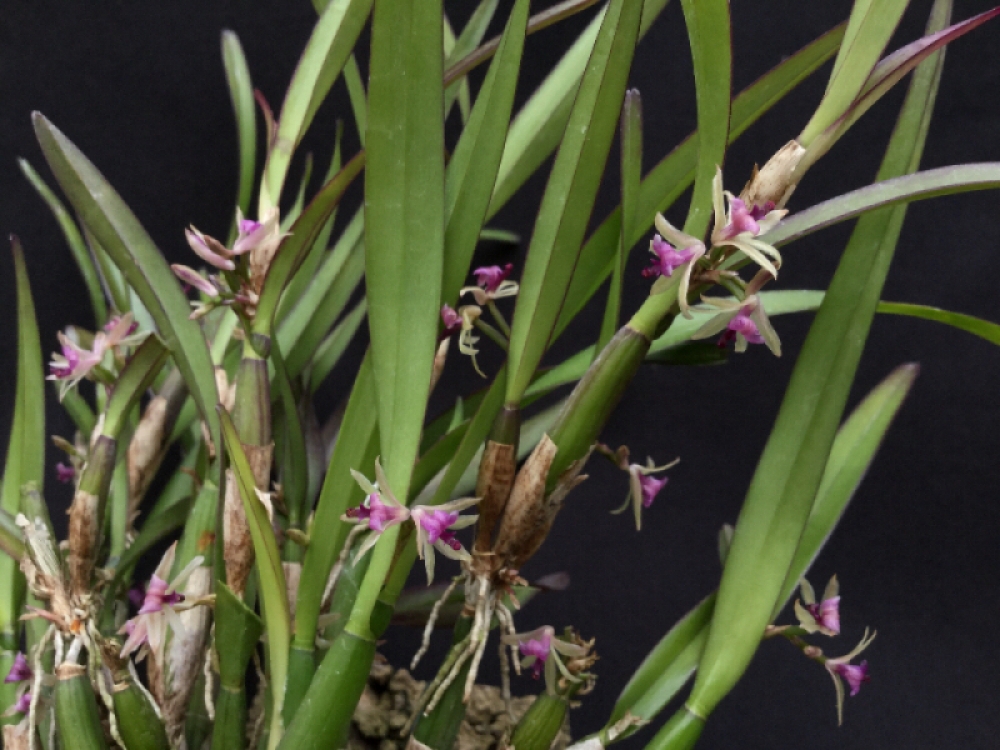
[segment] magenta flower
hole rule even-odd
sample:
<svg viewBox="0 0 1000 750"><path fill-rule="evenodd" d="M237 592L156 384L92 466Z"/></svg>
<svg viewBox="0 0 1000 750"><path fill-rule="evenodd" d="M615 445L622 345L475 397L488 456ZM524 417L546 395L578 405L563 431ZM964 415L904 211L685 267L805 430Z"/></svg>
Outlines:
<svg viewBox="0 0 1000 750"><path fill-rule="evenodd" d="M835 664L830 668L834 673L844 679L848 684L850 690L848 695L853 696L860 692L861 685L870 681L870 675L867 661L862 661L859 665L845 664Z"/></svg>
<svg viewBox="0 0 1000 750"><path fill-rule="evenodd" d="M723 347L735 340L735 350L741 353L746 351L748 343L758 344L763 343L777 356L781 355L780 341L767 316L759 297L755 294L749 294L742 300L702 297L703 301L716 309L717 313L691 336L695 340L707 338L720 333L719 346Z"/></svg>
<svg viewBox="0 0 1000 750"><path fill-rule="evenodd" d="M532 670L532 678L538 679L550 654L553 631L551 627L543 627L538 638L530 638L520 643L519 648L522 654L529 659L533 659L532 663L522 666L530 666Z"/></svg>
<svg viewBox="0 0 1000 750"><path fill-rule="evenodd" d="M509 276L513 269L513 264L509 263L502 267L496 265L477 268L472 273L478 278L476 283L486 291L491 293L497 291L501 285Z"/></svg>
<svg viewBox="0 0 1000 750"><path fill-rule="evenodd" d="M68 465L58 462L56 468L57 480L62 483L67 484L73 481L76 475L76 470L72 465Z"/></svg>
<svg viewBox="0 0 1000 750"><path fill-rule="evenodd" d="M631 505L634 512L637 530L641 530L641 513L643 508L649 508L659 493L668 482L668 477L656 478L651 474L669 469L678 463L679 459L662 466L656 466L653 462L652 458L648 457L646 465L636 464L627 464L627 451L619 467L629 471L629 493L624 504L611 513L618 514L623 512Z"/></svg>
<svg viewBox="0 0 1000 750"><path fill-rule="evenodd" d="M817 602L814 591L809 583L804 578L800 583L800 590L802 597L802 602L796 601L795 612L801 627L808 633L820 632L829 636L840 634L839 601L840 603L839 586L836 576L833 576L826 587L821 601Z"/></svg>
<svg viewBox="0 0 1000 750"><path fill-rule="evenodd" d="M61 347L61 354L53 354L50 364L50 374L46 379L62 381L60 389L60 399L70 389L101 363L106 353L118 345L135 343L142 335L134 336L135 328L131 312L122 316L113 318L103 331L98 332L94 337L91 349L84 349L75 341L62 332L57 334Z"/></svg>
<svg viewBox="0 0 1000 750"><path fill-rule="evenodd" d="M429 585L432 581L435 565L435 551L441 552L448 558L461 561L468 560L470 556L456 537L454 532L474 524L479 517L475 515L460 516L461 511L476 504L480 499L471 497L458 499L436 506L416 506L411 509L410 516L416 526L418 555L424 561Z"/></svg>
<svg viewBox="0 0 1000 750"><path fill-rule="evenodd" d="M449 305L446 304L442 306L440 315L445 328L441 338L446 338L461 329L463 321L459 313Z"/></svg>
<svg viewBox="0 0 1000 750"><path fill-rule="evenodd" d="M834 681L837 696L838 724L842 723L844 692L843 682L847 682L852 697L860 691L861 685L870 681L870 675L867 661L863 661L857 665L849 663L870 645L876 635L874 632L869 636L866 628L864 637L850 653L838 658L829 658L825 660L825 666Z"/></svg>
<svg viewBox="0 0 1000 750"><path fill-rule="evenodd" d="M563 655L572 659L578 659L588 656L590 645L583 645L555 637L555 630L550 626L544 626L527 633L502 636L502 642L510 646L517 646L523 656L520 662L520 669L530 668L533 678L538 679L544 672L546 685L546 691L550 694L555 694L557 690L557 674L574 683L579 683L583 678L571 672L562 659Z"/></svg>
<svg viewBox="0 0 1000 750"><path fill-rule="evenodd" d="M376 482L372 483L364 475L352 469L351 474L367 495L361 506L348 509L342 517L343 521L358 524L366 524L372 532L357 551L355 559L357 560L372 548L386 529L404 522L410 517L410 511L400 503L390 489L379 459L376 457L375 466Z"/></svg>
<svg viewBox="0 0 1000 750"><path fill-rule="evenodd" d="M285 235L281 232L277 208L266 212L260 222L244 218L241 211L237 208L237 220L238 236L230 252L231 257L250 253L252 257L252 264L256 265L265 270Z"/></svg>
<svg viewBox="0 0 1000 750"><path fill-rule="evenodd" d="M124 659L145 645L157 656L157 663L161 663L169 625L177 633L183 633L185 629L177 608L184 600L184 596L176 591L205 559L201 556L194 557L169 584L166 579L173 565L176 547L176 542L166 552L147 586L138 614L127 621L118 632L128 636L119 656Z"/></svg>
<svg viewBox="0 0 1000 750"><path fill-rule="evenodd" d="M519 288L518 283L507 279L513 269L513 264L508 264L504 267L496 266L488 266L475 269L473 273L476 277L478 286L463 287L460 291L460 296L471 293L478 305L486 305L494 300L516 295Z"/></svg>
<svg viewBox="0 0 1000 750"><path fill-rule="evenodd" d="M748 207L744 201L723 189L721 169L717 169L713 184L714 226L711 237L713 247L727 245L735 247L773 276L777 278L777 269L781 263L781 256L775 247L757 238L774 228L788 212L784 210L775 210L772 201L760 206ZM724 203L727 199L729 204L727 214Z"/></svg>
<svg viewBox="0 0 1000 750"><path fill-rule="evenodd" d="M31 698L32 696L30 691L26 691L19 696L17 700L10 709L11 713L16 713L27 714L30 712Z"/></svg>
<svg viewBox="0 0 1000 750"><path fill-rule="evenodd" d="M4 680L5 684L28 681L32 679L34 674L23 653L18 652L15 657L14 661L10 670Z"/></svg>
<svg viewBox="0 0 1000 750"><path fill-rule="evenodd" d="M717 344L722 349L735 341L739 347L739 335L747 344L762 344L764 340L757 326L750 316L751 308L743 307L729 321L725 330L720 337Z"/></svg>
<svg viewBox="0 0 1000 750"><path fill-rule="evenodd" d="M642 271L643 277L652 278L663 276L670 277L677 268L699 257L701 253L699 246L691 246L679 251L663 239L660 234L655 234L650 243L650 251L655 257L650 266Z"/></svg>

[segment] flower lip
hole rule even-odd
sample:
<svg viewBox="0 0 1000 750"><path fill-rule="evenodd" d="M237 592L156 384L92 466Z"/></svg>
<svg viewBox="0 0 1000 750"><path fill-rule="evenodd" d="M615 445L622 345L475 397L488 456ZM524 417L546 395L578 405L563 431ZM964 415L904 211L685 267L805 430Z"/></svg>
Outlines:
<svg viewBox="0 0 1000 750"><path fill-rule="evenodd" d="M497 265L481 267L474 270L473 273L477 278L477 284L488 292L492 293L498 290L500 286L509 276L513 269L513 264L509 263L502 267Z"/></svg>
<svg viewBox="0 0 1000 750"><path fill-rule="evenodd" d="M5 684L21 682L27 681L32 679L34 674L23 653L18 652L15 657L14 661L9 672L4 679Z"/></svg>

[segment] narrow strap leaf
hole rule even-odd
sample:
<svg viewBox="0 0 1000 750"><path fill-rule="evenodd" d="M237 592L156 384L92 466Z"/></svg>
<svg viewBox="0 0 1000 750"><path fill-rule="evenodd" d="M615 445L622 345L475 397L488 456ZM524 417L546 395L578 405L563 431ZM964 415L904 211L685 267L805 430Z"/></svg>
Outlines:
<svg viewBox="0 0 1000 750"><path fill-rule="evenodd" d="M511 332L509 352L509 374L505 399L510 404L518 403L526 390L548 344L576 264L600 180L610 149L636 44L642 7L639 3L612 0L602 23L544 194L529 249Z"/></svg>
<svg viewBox="0 0 1000 750"><path fill-rule="evenodd" d="M214 372L207 345L198 324L189 318L190 308L187 300L163 256L133 214L96 168L64 134L39 113L34 113L33 118L36 135L51 169L82 220L121 271L149 312L163 341L171 352L216 444L221 440L215 408L217 396Z"/></svg>
<svg viewBox="0 0 1000 750"><path fill-rule="evenodd" d="M696 237L704 236L712 215L712 184L717 170L723 163L729 134L732 67L732 48L728 0L682 0L694 68L698 123L698 161L695 174L695 185L687 218L684 227L686 233Z"/></svg>
<svg viewBox="0 0 1000 750"><path fill-rule="evenodd" d="M441 0L378 0L374 12L369 91L369 119L366 140L368 156L365 185L365 257L371 350L376 384L383 464L392 489L401 497L406 497L423 421L437 334L443 256L444 132Z"/></svg>
<svg viewBox="0 0 1000 750"><path fill-rule="evenodd" d="M234 31L227 30L222 33L221 42L223 62L230 96L236 120L239 157L239 181L237 195L237 204L244 215L249 215L254 183L257 143L255 102L252 83L248 65L238 37Z"/></svg>
<svg viewBox="0 0 1000 750"><path fill-rule="evenodd" d="M267 633L268 675L271 700L268 750L277 747L282 735L282 708L287 677L288 653L291 636L291 628L285 579L280 555L268 513L257 494L253 473L231 418L220 405L219 412L227 451L246 514L255 552L259 577L259 591Z"/></svg>

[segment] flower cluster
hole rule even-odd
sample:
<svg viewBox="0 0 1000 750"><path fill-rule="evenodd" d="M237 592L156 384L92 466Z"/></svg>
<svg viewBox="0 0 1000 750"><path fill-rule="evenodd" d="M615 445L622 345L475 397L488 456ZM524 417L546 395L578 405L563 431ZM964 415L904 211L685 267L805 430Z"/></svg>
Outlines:
<svg viewBox="0 0 1000 750"><path fill-rule="evenodd" d="M73 337L60 331L57 335L62 351L52 355L47 380L60 381L60 400L75 385L98 368L108 353L114 353L116 347L132 345L142 340L146 334L136 333L137 325L133 320L131 312L111 318L102 331L96 333L89 348L82 346L78 332L72 330Z"/></svg>
<svg viewBox="0 0 1000 750"><path fill-rule="evenodd" d="M208 264L222 273L206 276L185 265L175 264L171 267L177 277L187 285L199 291L208 298L207 302L193 302L192 318L199 318L218 305L239 304L246 315L252 317L263 281L272 260L285 234L281 232L277 209L271 208L259 222L244 218L237 208L237 237L231 248L192 227L185 230L185 236L192 251ZM248 262L237 265L243 256L248 257Z"/></svg>
<svg viewBox="0 0 1000 750"><path fill-rule="evenodd" d="M375 465L376 482L372 483L359 472L352 470L352 475L367 496L359 507L349 508L341 519L348 522L365 525L372 532L358 549L355 560L359 559L376 544L381 534L393 526L412 521L417 535L417 549L419 557L424 561L429 583L433 580L435 564L435 550L450 558L461 561L468 560L470 556L455 536L454 532L474 524L479 519L477 515L460 515L460 511L475 505L479 498L461 498L436 506L417 505L411 509L400 503L390 488L378 458Z"/></svg>
<svg viewBox="0 0 1000 750"><path fill-rule="evenodd" d="M480 369L476 360L478 337L473 332L477 326L488 333L494 338L499 338L501 334L480 319L483 307L488 308L504 334L509 337L509 328L495 304L496 300L514 296L518 293L519 285L508 278L513 270L513 263L502 266L486 266L475 269L473 273L476 277L477 286L462 287L460 295L472 294L476 304L465 305L455 309L445 303L441 310L441 316L444 327L442 339L459 332L459 349L461 353L471 357L474 367L479 374L485 376Z"/></svg>
<svg viewBox="0 0 1000 750"><path fill-rule="evenodd" d="M654 223L658 232L649 245L655 261L642 272L645 277L670 277L679 269L683 269L678 288L678 306L685 317L691 317L688 299L692 273L701 258L707 255L710 260L699 277L706 280L726 278L736 287L743 284L735 272L721 269L721 265L736 249L760 266L762 272L746 288L741 298L733 301L702 298L705 302L722 310L695 333L693 339L705 338L721 332L720 348L735 342L737 352L744 352L749 344L766 344L770 350L780 357L780 343L755 293L766 281L776 278L782 257L775 247L760 238L774 227L788 212L769 201L762 205L750 205L722 188L722 171L717 169L712 185L714 224L710 237L711 245L707 251L703 242L671 225L660 213L656 215Z"/></svg>
<svg viewBox="0 0 1000 750"><path fill-rule="evenodd" d="M502 642L507 645L518 648L523 657L520 661L520 669L530 669L533 679L539 679L544 673L547 693L551 694L565 693L575 687L579 687L588 676L585 672L596 660L596 655L591 652L593 641L585 642L568 629L566 638L556 637L554 629L550 626L544 626L526 633L502 636Z"/></svg>

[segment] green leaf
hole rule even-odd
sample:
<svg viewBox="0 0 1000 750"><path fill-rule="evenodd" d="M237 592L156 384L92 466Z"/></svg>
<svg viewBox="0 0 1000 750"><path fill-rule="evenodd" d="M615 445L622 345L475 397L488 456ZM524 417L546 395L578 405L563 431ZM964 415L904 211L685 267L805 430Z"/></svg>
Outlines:
<svg viewBox="0 0 1000 750"><path fill-rule="evenodd" d="M927 35L889 55L875 66L857 98L841 117L815 139L796 169L799 176L827 152L853 125L865 113L908 73L933 52L1000 14L1000 8L995 8L936 33Z"/></svg>
<svg viewBox="0 0 1000 750"><path fill-rule="evenodd" d="M640 93L637 89L630 89L625 95L620 124L621 168L621 208L623 217L617 250L602 325L595 348L598 353L610 341L619 327L622 288L629 247L627 240L635 223L636 205L641 187L642 169L642 105Z"/></svg>
<svg viewBox="0 0 1000 750"><path fill-rule="evenodd" d="M336 326L317 348L310 364L309 373L308 389L310 393L315 393L341 358L348 345L353 339L361 325L367 312L367 301L363 298Z"/></svg>
<svg viewBox="0 0 1000 750"><path fill-rule="evenodd" d="M633 675L617 700L611 715L605 726L606 731L628 713L647 721L655 717L680 690L697 668L702 646L707 636L707 627L711 619L716 597L714 593L704 599L674 625L650 652Z"/></svg>
<svg viewBox="0 0 1000 750"><path fill-rule="evenodd" d="M290 233L282 242L269 268L261 290L253 325L253 332L270 336L275 323L275 314L283 291L313 245L347 188L364 167L365 153L361 152L349 161L337 175L323 186L291 227Z"/></svg>
<svg viewBox="0 0 1000 750"><path fill-rule="evenodd" d="M288 522L290 527L302 530L307 512L308 460L303 426L299 417L298 406L286 369L285 363L279 347L273 344L270 355L274 366L274 381L281 404L283 445L283 457L280 477L282 492L288 512Z"/></svg>
<svg viewBox="0 0 1000 750"><path fill-rule="evenodd" d="M359 285L364 272L365 260L362 246L359 242L343 260L343 264L329 288L314 310L312 316L288 357L287 365L290 377L296 377L315 364L315 356L324 337L346 308ZM331 255L331 261L335 260Z"/></svg>
<svg viewBox="0 0 1000 750"><path fill-rule="evenodd" d="M12 561L19 562L25 550L22 532L17 526L12 515L0 507L0 550L8 556Z"/></svg>
<svg viewBox="0 0 1000 750"><path fill-rule="evenodd" d="M732 63L731 32L728 0L681 0L692 54L696 89L698 131L698 156L694 189L684 231L695 237L703 237L713 214L712 185L716 172L724 162L729 131Z"/></svg>
<svg viewBox="0 0 1000 750"><path fill-rule="evenodd" d="M481 0L467 21L457 39L453 39L449 49L446 43L444 65L446 69L473 52L481 42L495 14L499 0ZM463 75L446 84L444 112L446 119L457 97L465 100L464 108L468 107L469 88L467 78ZM463 109L463 120L468 120L468 112ZM445 32L450 30L446 25Z"/></svg>
<svg viewBox="0 0 1000 750"><path fill-rule="evenodd" d="M304 557L296 605L295 647L311 651L314 647L320 605L329 575L346 538L349 526L339 520L347 508L361 503L365 494L351 477L350 470L370 471L378 451L377 402L370 352L365 357L358 371L339 433L342 438L336 441L310 527L310 542Z"/></svg>
<svg viewBox="0 0 1000 750"><path fill-rule="evenodd" d="M406 497L419 442L435 352L442 273L444 229L444 178L443 81L441 0L380 0L375 7L372 29L367 142L368 158L365 185L365 261L371 347L377 394L382 459L390 486L399 497Z"/></svg>
<svg viewBox="0 0 1000 750"><path fill-rule="evenodd" d="M862 90L872 70L886 46L910 0L856 0L848 24L843 43L837 57L823 98L809 122L797 139L801 145L808 148L814 139L843 115L848 109Z"/></svg>
<svg viewBox="0 0 1000 750"><path fill-rule="evenodd" d="M23 251L19 239L12 235L11 240L17 296L17 371L12 420L0 496L0 509L15 517L21 507L21 487L27 483L34 483L40 492L44 484L45 420L44 379L41 348L34 304ZM0 642L5 650L15 648L10 642L20 631L19 619L25 595L25 581L17 560L0 556ZM4 690L4 698L9 697Z"/></svg>
<svg viewBox="0 0 1000 750"><path fill-rule="evenodd" d="M975 190L1000 188L1000 162L989 162L958 165L938 168L883 180L871 185L831 199L789 216L761 239L778 247L798 240L814 232L874 210L920 200Z"/></svg>
<svg viewBox="0 0 1000 750"><path fill-rule="evenodd" d="M872 463L888 429L915 381L920 367L915 364L906 364L897 368L867 395L841 427L831 449L809 518L786 577L784 590L774 611L775 616L794 593L799 581L807 572L832 533Z"/></svg>
<svg viewBox="0 0 1000 750"><path fill-rule="evenodd" d="M540 166L558 146L565 130L574 99L607 7L600 10L520 111L511 126L507 140L488 214L492 217ZM670 0L645 0L639 35L641 39ZM562 9L572 14L593 4L592 0L569 2L552 7L550 17L552 22L564 17ZM538 21L547 13L539 13L529 21L528 34L545 26Z"/></svg>
<svg viewBox="0 0 1000 750"><path fill-rule="evenodd" d="M783 62L736 97L733 103L729 137L732 142L797 85L833 55L843 34L843 26L825 34ZM626 236L626 245L630 248L646 234L657 212L665 210L685 191L694 179L698 148L697 134L692 134L655 166L641 183L635 222L632 229ZM583 248L553 338L558 337L598 289L612 269L613 259L620 235L620 211L616 210L597 229Z"/></svg>
<svg viewBox="0 0 1000 750"><path fill-rule="evenodd" d="M278 307L277 318L279 325L287 317L288 313L302 297L306 290L315 278L317 270L321 265L329 247L329 242L338 212L339 205L331 213L324 223L286 288ZM342 169L341 143L343 130L343 122L338 120L335 129L333 154L322 184L328 184Z"/></svg>
<svg viewBox="0 0 1000 750"><path fill-rule="evenodd" d="M601 26L543 197L528 253L511 331L509 351L509 375L505 400L513 404L520 401L548 344L576 264L605 163L611 146L637 38L642 7L639 3L612 0Z"/></svg>
<svg viewBox="0 0 1000 750"><path fill-rule="evenodd" d="M444 214L446 223L444 245L444 272L441 302L452 304L464 282L485 219L501 158L514 98L529 9L529 0L518 0L511 13L500 46L480 91L467 124L463 131L447 168L445 179Z"/></svg>
<svg viewBox="0 0 1000 750"><path fill-rule="evenodd" d="M268 749L276 748L282 736L282 708L287 676L288 652L291 635L291 628L285 579L280 555L268 513L257 494L253 473L233 423L227 412L220 405L219 413L227 451L246 514L256 557L263 616L267 632L268 678L272 701Z"/></svg>
<svg viewBox="0 0 1000 750"><path fill-rule="evenodd" d="M238 37L232 30L224 30L221 37L222 55L230 97L233 106L237 128L237 137L239 153L239 183L237 195L237 204L245 216L249 214L255 175L256 152L257 148L256 115L253 87L248 65Z"/></svg>
<svg viewBox="0 0 1000 750"><path fill-rule="evenodd" d="M324 308L333 287L340 279L342 268L351 254L361 254L364 225L363 209L359 209L341 233L332 250L325 253L318 268L313 275L307 287L295 298L289 293L284 294L280 309L289 308L283 315L279 309L278 337L283 351L288 352L293 357L300 338L306 336L315 341L323 335L332 323L332 318L319 326L316 321L316 313Z"/></svg>
<svg viewBox="0 0 1000 750"><path fill-rule="evenodd" d="M206 342L197 323L189 319L190 307L174 275L160 252L133 214L96 168L61 132L39 113L33 113L36 134L49 165L82 221L115 263L150 313L161 338L171 352L216 445L221 441L215 407L217 397L214 371Z"/></svg>
<svg viewBox="0 0 1000 750"><path fill-rule="evenodd" d="M105 411L101 433L116 438L120 435L131 410L137 405L167 360L169 352L155 334L150 334L136 350L117 378Z"/></svg>
<svg viewBox="0 0 1000 750"><path fill-rule="evenodd" d="M259 215L263 215L267 209L278 205L292 156L320 106L349 57L371 10L373 0L331 0L324 8L307 44L288 89L279 118L278 132L265 163L260 195Z"/></svg>
<svg viewBox="0 0 1000 750"><path fill-rule="evenodd" d="M18 165L24 175L52 212L58 223L83 278L90 300L95 322L99 326L108 320L107 308L100 282L100 277L94 261L73 218L58 198L28 162L23 159L18 159Z"/></svg>
<svg viewBox="0 0 1000 750"><path fill-rule="evenodd" d="M897 207L869 214L858 222L798 359L774 427L757 468L742 509L725 566L709 636L688 705L696 716L707 716L741 676L759 644L760 635L778 605L801 536L810 515L902 225L905 207ZM879 173L881 179L915 170L923 147L940 72L939 58L930 58L914 79Z"/></svg>
<svg viewBox="0 0 1000 750"><path fill-rule="evenodd" d="M352 52L344 68L344 75L361 147L365 148L365 134L367 126L367 97L360 71L355 55Z"/></svg>

